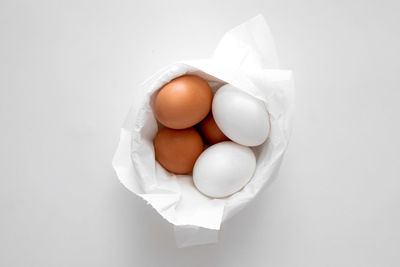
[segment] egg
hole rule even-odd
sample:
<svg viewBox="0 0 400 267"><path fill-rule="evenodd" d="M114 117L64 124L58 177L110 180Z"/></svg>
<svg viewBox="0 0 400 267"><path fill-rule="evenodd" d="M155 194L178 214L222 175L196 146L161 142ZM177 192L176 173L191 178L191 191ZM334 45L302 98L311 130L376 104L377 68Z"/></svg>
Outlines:
<svg viewBox="0 0 400 267"><path fill-rule="evenodd" d="M229 141L225 141L209 147L200 155L195 164L193 171L193 180L195 185L200 192L207 196L215 198L220 198L228 196L242 189L249 181L253 176L256 166L256 158L252 150L248 147Z"/></svg>
<svg viewBox="0 0 400 267"><path fill-rule="evenodd" d="M231 140L246 146L257 146L265 142L269 135L270 127L269 114L264 103L264 102L229 84L226 84L219 89L215 94L212 105L212 113L216 123L221 131Z"/></svg>
<svg viewBox="0 0 400 267"><path fill-rule="evenodd" d="M204 145L201 137L197 131L193 128L190 128L182 130L178 130L166 128L162 128L157 134L154 140L155 158L166 170L176 174L186 174L191 172L197 159L204 149Z"/></svg>
<svg viewBox="0 0 400 267"><path fill-rule="evenodd" d="M191 75L183 75L173 80L162 87L156 96L154 104L154 112L158 121L165 126L174 129L183 129L193 126L205 118L211 109L213 94L210 86L205 80L197 76Z"/></svg>
<svg viewBox="0 0 400 267"><path fill-rule="evenodd" d="M227 141L229 140L222 132L218 127L213 117L211 111L204 120L199 123L198 128L201 135L206 142L207 144L212 145L223 141Z"/></svg>

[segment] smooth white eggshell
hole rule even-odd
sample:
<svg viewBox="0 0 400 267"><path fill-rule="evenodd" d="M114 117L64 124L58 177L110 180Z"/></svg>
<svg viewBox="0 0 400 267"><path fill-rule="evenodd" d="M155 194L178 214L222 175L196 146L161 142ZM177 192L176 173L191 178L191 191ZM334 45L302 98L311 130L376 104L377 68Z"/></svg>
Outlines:
<svg viewBox="0 0 400 267"><path fill-rule="evenodd" d="M220 198L228 196L238 191L246 185L252 177L256 166L256 158L252 150L248 147L229 141L225 141L211 146L204 151L199 157L196 162L193 171L193 177L194 183L198 190L209 197Z"/></svg>
<svg viewBox="0 0 400 267"><path fill-rule="evenodd" d="M263 143L268 137L270 129L269 114L265 106L264 102L240 90L229 84L226 84L219 89L215 94L212 105L212 113L216 123L221 131L231 140L246 146L257 146Z"/></svg>

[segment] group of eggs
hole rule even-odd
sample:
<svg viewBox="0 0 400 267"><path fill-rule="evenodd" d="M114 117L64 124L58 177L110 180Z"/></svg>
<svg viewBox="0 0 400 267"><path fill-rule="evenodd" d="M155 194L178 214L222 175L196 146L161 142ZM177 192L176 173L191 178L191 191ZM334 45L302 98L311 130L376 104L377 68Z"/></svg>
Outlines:
<svg viewBox="0 0 400 267"><path fill-rule="evenodd" d="M187 174L192 173L194 184L200 192L209 197L218 198L226 197L238 191L247 184L252 177L256 167L256 156L250 147L262 144L268 137L270 129L269 114L263 102L229 84L224 85L216 91L215 95L206 80L194 75L184 75L174 79L162 87L156 95L154 103L154 113L159 123L164 126L158 132L154 140L155 159L167 170L176 174Z"/></svg>

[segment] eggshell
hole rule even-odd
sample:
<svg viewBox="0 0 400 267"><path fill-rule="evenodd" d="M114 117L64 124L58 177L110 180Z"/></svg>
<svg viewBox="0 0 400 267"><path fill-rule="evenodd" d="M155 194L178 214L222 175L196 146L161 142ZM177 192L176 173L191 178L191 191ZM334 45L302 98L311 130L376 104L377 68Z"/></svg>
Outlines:
<svg viewBox="0 0 400 267"><path fill-rule="evenodd" d="M165 169L176 174L186 174L191 172L196 160L205 148L201 137L199 134L194 128L190 128L182 130L177 130L166 128L162 128L157 134L154 140L155 158Z"/></svg>
<svg viewBox="0 0 400 267"><path fill-rule="evenodd" d="M206 118L202 121L199 124L197 128L198 128L201 135L206 142L207 144L211 145L224 141L228 141L229 139L222 132L218 127L213 117L211 111Z"/></svg>
<svg viewBox="0 0 400 267"><path fill-rule="evenodd" d="M269 114L263 101L260 100L240 90L229 84L226 84L217 91L214 97L212 105L212 112L215 121L221 131L231 140L246 146L256 146L262 144L268 137L270 129Z"/></svg>
<svg viewBox="0 0 400 267"><path fill-rule="evenodd" d="M155 98L154 109L155 115L159 122L165 126L174 129L184 129L195 125L207 116L211 108L213 94L210 86L205 80L197 76L191 75L183 75L173 80L162 87Z"/></svg>
<svg viewBox="0 0 400 267"><path fill-rule="evenodd" d="M193 171L193 177L194 183L198 190L209 197L220 198L228 196L238 191L246 185L253 175L256 165L256 158L252 150L248 147L229 141L225 141L211 146L204 151L196 161Z"/></svg>

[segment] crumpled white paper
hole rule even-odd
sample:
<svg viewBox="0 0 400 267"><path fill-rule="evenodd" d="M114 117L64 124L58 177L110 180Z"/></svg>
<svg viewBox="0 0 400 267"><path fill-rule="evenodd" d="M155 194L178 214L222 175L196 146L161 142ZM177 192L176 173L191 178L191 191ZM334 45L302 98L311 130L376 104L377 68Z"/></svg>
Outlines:
<svg viewBox="0 0 400 267"><path fill-rule="evenodd" d="M222 223L236 213L254 198L264 185L276 176L284 153L288 144L291 126L291 119L294 106L294 86L291 70L280 70L273 38L263 16L259 15L226 33L219 43L212 58L204 60L188 61L172 64L154 74L137 88L135 100L121 130L120 142L113 160L113 165L121 183L131 191L147 201L164 218L174 226L177 247L181 247L217 242L219 229ZM152 108L157 90L173 79L186 73L195 74L207 80L215 92L222 84L229 83L264 101L270 114L271 126L270 136L265 143L254 149L257 159L257 165L254 176L242 190L225 199L211 199L199 193L193 184L191 175L175 175L168 172L155 161L153 143L158 127Z"/></svg>

